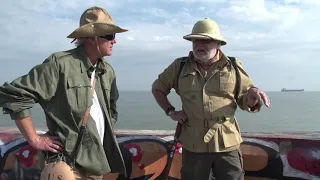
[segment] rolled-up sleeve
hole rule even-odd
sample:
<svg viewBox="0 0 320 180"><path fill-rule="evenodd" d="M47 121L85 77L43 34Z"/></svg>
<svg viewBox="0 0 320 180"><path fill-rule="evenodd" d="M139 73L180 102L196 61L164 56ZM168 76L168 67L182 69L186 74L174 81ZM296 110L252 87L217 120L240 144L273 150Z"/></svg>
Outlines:
<svg viewBox="0 0 320 180"><path fill-rule="evenodd" d="M158 75L157 79L153 82L152 87L153 88L165 93L169 93L172 88L176 88L177 83L177 77L178 69L180 68L180 64L178 59L174 61L168 66Z"/></svg>
<svg viewBox="0 0 320 180"><path fill-rule="evenodd" d="M10 114L11 119L15 120L22 119L28 117L31 113L30 109L32 108L34 104L41 102L49 101L55 94L59 76L58 70L58 66L56 62L56 58L52 55L46 59L43 63L34 67L25 75L18 78L14 80L10 83L6 82L0 87L0 105L3 109L3 114Z"/></svg>
<svg viewBox="0 0 320 180"><path fill-rule="evenodd" d="M236 59L236 62L238 66L239 72L241 79L239 95L238 102L237 102L239 107L243 110L254 113L260 111L257 109L255 109L248 107L247 103L247 99L248 91L251 87L254 87L253 83L251 79L247 73L244 69L240 60L238 59Z"/></svg>

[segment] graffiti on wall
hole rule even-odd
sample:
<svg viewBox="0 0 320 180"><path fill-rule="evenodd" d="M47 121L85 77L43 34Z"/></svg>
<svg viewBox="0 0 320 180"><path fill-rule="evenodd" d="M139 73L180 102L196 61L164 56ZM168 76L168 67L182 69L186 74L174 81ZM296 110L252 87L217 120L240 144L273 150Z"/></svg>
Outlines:
<svg viewBox="0 0 320 180"><path fill-rule="evenodd" d="M244 160L244 168L246 172L246 179L253 179L257 178L270 179L299 179L320 180L320 140L302 140L285 138L261 137L250 136L243 136L244 141L241 146ZM130 179L161 179L161 175L167 164L168 152L173 139L172 134L154 135L136 135L123 135L120 130L117 136L120 147L124 157ZM40 179L40 175L43 162L43 153L32 148L20 134L16 133L0 133L0 180L22 179L27 180ZM180 173L181 165L181 157L182 149L181 144L178 144L169 175L171 179L181 179ZM110 179L119 180L124 178L120 175L114 174L106 174L104 179ZM45 133L40 131L37 133Z"/></svg>

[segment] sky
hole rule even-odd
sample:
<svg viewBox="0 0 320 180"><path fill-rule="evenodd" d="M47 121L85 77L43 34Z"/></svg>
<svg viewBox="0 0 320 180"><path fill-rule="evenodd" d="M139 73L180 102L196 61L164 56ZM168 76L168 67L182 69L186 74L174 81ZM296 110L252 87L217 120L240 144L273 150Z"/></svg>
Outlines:
<svg viewBox="0 0 320 180"><path fill-rule="evenodd" d="M227 46L222 46L222 50L226 55L238 57L255 85L265 91L278 91L282 88L303 88L308 91L320 91L320 83L317 72L320 66L319 56L320 40L320 0L314 0L178 0L49 0L18 0L12 1L6 0L1 2L0 11L0 37L3 41L0 45L0 83L9 82L18 77L27 73L34 66L41 63L54 52L71 49L75 47L67 37L71 32L79 26L79 18L84 10L92 6L100 6L106 9L112 16L118 26L128 29L128 32L117 34L117 42L113 49L113 55L105 58L110 62L116 73L119 91L138 90L150 91L152 83L163 70L177 58L188 54L192 46L190 42L183 39L184 35L191 33L193 25L199 20L209 18L215 21L218 25L222 35L227 41Z"/></svg>

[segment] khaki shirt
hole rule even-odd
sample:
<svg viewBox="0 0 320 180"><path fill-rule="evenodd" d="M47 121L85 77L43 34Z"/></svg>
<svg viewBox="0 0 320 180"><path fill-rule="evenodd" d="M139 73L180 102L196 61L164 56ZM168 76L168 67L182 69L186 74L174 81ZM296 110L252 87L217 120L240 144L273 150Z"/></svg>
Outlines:
<svg viewBox="0 0 320 180"><path fill-rule="evenodd" d="M248 89L254 86L250 78L243 68L239 59L235 59L241 75L241 88L239 92L239 98L236 104L234 97L235 92L236 74L235 70L232 66L229 58L220 51L220 58L207 73L206 77L203 77L197 67L196 63L192 60L193 56L191 51L178 79L178 75L182 58L178 58L163 71L154 82L152 87L168 94L173 87L181 98L183 109L187 117L187 121L183 126L181 134L179 139L187 150L194 152L217 152L230 151L238 148L242 141L239 125L234 117L237 105L243 110L250 112L257 112L257 110L252 110L248 107L246 102ZM204 140L206 134L210 129L213 136L207 144ZM223 120L226 118L232 118L229 120Z"/></svg>
<svg viewBox="0 0 320 180"><path fill-rule="evenodd" d="M47 58L43 63L36 66L29 71L29 73L16 79L10 83L6 83L0 87L0 106L5 114L10 114L12 119L20 119L25 118L31 115L30 110L36 102L43 107L49 132L47 134L59 136L65 148L67 155L70 155L74 149L82 119L87 108L93 104L91 87L89 75L93 70L93 66L87 56L84 48L81 46L67 51L54 53ZM95 122L89 114L86 131L76 162L80 171L84 170L97 175L101 175L109 172L111 168L118 172L125 172L123 160L113 131L114 125L117 120L117 113L116 102L119 96L116 81L115 72L109 63L105 60L100 60L97 72L97 81L95 89L105 117L106 122L104 142L102 145L99 137Z"/></svg>

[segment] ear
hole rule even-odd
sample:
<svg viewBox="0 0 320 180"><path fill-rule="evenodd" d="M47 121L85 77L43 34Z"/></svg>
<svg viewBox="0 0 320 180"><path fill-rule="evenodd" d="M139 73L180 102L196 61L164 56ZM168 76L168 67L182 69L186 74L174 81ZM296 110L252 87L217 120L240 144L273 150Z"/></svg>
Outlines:
<svg viewBox="0 0 320 180"><path fill-rule="evenodd" d="M92 37L88 37L87 39L90 44L95 44L95 39Z"/></svg>
<svg viewBox="0 0 320 180"><path fill-rule="evenodd" d="M220 40L217 45L217 49L219 49L220 50L222 42L221 44Z"/></svg>

